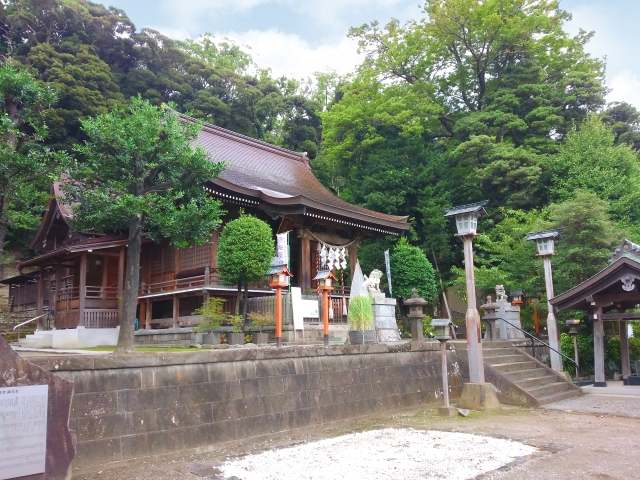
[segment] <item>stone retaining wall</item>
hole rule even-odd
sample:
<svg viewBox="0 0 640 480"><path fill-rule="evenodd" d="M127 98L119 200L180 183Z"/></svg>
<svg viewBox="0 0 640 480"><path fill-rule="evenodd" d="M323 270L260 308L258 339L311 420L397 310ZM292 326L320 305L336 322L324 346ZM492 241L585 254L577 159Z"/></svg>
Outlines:
<svg viewBox="0 0 640 480"><path fill-rule="evenodd" d="M112 355L40 357L30 358L31 362L74 382L75 388L71 411L70 427L77 435L77 453L73 465L75 473L100 470L152 455L203 451L223 442L237 442L285 431L307 428L379 413L436 402L442 397L441 369L437 342L395 346L377 345L324 347L246 348L189 352L148 352L116 357ZM458 397L463 384L455 351L449 351L449 382L452 398Z"/></svg>

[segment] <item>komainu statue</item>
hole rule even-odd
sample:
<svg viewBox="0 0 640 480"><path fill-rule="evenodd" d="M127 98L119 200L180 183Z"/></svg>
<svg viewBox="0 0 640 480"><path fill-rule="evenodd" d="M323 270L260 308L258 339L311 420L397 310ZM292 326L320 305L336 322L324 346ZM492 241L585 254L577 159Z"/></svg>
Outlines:
<svg viewBox="0 0 640 480"><path fill-rule="evenodd" d="M507 297L504 286L502 285L496 285L495 292L496 290L496 302L503 302L501 301L508 302Z"/></svg>
<svg viewBox="0 0 640 480"><path fill-rule="evenodd" d="M368 277L364 274L364 284L368 292L380 292L380 280L383 274L380 270L374 269Z"/></svg>

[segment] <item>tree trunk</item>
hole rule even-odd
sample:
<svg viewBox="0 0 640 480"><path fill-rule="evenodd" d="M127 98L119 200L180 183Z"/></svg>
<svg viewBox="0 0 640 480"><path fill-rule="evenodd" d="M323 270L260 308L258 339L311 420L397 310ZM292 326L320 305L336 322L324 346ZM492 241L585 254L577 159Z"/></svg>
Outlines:
<svg viewBox="0 0 640 480"><path fill-rule="evenodd" d="M242 283L239 279L238 284L237 298L236 301L235 314L236 316L240 315L240 307L242 296Z"/></svg>
<svg viewBox="0 0 640 480"><path fill-rule="evenodd" d="M248 296L248 282L245 282L244 287L243 306L242 313L243 319L243 323L246 327L247 320L247 316Z"/></svg>
<svg viewBox="0 0 640 480"><path fill-rule="evenodd" d="M6 202L5 197L0 197L0 278L3 278L3 265L4 243L6 235L8 224L8 202Z"/></svg>
<svg viewBox="0 0 640 480"><path fill-rule="evenodd" d="M141 243L141 220L140 216L136 215L130 218L125 283L123 295L123 314L120 320L120 329L117 347L115 353L131 353L135 352L134 336L136 311L139 286Z"/></svg>

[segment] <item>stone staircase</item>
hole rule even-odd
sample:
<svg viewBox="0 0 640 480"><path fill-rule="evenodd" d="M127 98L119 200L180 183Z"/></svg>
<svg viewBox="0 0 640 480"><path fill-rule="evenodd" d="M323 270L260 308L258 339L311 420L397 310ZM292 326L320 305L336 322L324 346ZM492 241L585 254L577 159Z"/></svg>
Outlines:
<svg viewBox="0 0 640 480"><path fill-rule="evenodd" d="M486 381L492 383L495 387L498 398L501 403L505 403L536 407L581 395L581 389L570 382L564 377L529 355L516 348L509 342L483 342L483 349Z"/></svg>

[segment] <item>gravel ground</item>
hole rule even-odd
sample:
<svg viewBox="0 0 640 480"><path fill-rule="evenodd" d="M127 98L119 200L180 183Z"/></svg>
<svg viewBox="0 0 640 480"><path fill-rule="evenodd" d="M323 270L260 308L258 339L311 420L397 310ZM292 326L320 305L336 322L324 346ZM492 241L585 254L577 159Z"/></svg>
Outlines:
<svg viewBox="0 0 640 480"><path fill-rule="evenodd" d="M136 465L104 471L99 474L74 477L74 480L98 479L103 480L166 480L231 479L226 473L225 463L236 461L246 455L281 451L286 448L360 432L373 432L387 428L412 429L434 434L448 432L465 433L520 442L537 448L537 453L517 458L505 466L486 473L470 472L468 477L455 477L456 458L472 457L467 447L456 444L440 452L452 468L438 478L474 478L509 480L536 479L552 480L581 479L640 479L640 419L619 416L599 415L543 409L529 409L505 406L500 411L483 413L473 412L469 417L441 418L435 409L429 408L363 422L353 422L338 428L320 429L312 434L294 435L262 442L220 449L204 454L174 458L143 459ZM410 447L407 441L404 457L392 455L379 469L378 478L392 479L393 468L405 461L407 455L416 455L426 464L439 462L433 449L429 451L422 447ZM333 479L355 479L365 451L353 456L351 465L344 466ZM305 478L308 463L300 463L298 467L298 476L289 478ZM246 478L238 474L234 480Z"/></svg>
<svg viewBox="0 0 640 480"><path fill-rule="evenodd" d="M403 480L438 479L465 480L499 468L521 457L533 454L538 449L518 442L462 433L417 430L409 428L387 428L351 434L292 447L267 451L227 462L219 468L226 477L236 476L245 480L329 480L342 478L347 471L349 480Z"/></svg>

